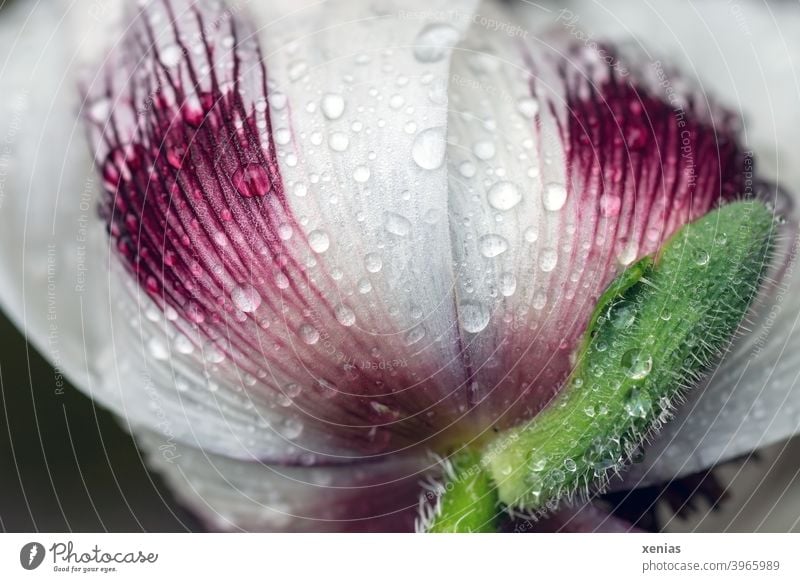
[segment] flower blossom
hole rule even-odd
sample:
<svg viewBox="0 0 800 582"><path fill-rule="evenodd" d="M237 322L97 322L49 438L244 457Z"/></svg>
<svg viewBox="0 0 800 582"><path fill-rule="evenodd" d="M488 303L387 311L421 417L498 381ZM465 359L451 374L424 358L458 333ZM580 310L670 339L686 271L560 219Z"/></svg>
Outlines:
<svg viewBox="0 0 800 582"><path fill-rule="evenodd" d="M783 74L771 68L727 71L718 64L741 54L721 23L715 30L726 50L714 49L704 30L682 30L685 46L666 22L655 22L644 7L533 7L467 0L414 2L238 3L207 0L150 0L123 7L113 5L86 28L66 5L63 19L35 8L33 39L57 32L39 86L28 92L26 71L12 71L11 86L20 88L20 115L33 119L16 145L20 164L5 191L1 298L6 309L72 382L117 414L182 501L216 530L411 530L424 480L440 473L438 460L464 445L480 445L538 416L564 388L596 304L616 276L661 248L680 228L737 199L763 199L791 224L796 218L788 195L800 177L784 156L796 147L798 112L788 97L772 94ZM796 433L798 405L791 392L797 369L796 292L781 303L765 298L751 315L752 328L667 425L625 481L631 487L695 472ZM796 284L783 239L769 274L763 297L777 297ZM621 527L588 504L569 511L580 528ZM785 45L752 43L765 54L800 55L798 41L780 37ZM752 6L754 34L767 35L775 24ZM708 18L727 14L724 1L696 8ZM661 7L668 24L682 19L676 9ZM769 315L780 304L787 317Z"/></svg>

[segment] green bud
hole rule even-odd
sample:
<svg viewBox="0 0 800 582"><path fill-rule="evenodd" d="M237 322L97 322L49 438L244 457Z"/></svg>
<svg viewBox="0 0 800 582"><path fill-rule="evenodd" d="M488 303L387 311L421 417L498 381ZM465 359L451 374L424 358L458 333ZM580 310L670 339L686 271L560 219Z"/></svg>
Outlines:
<svg viewBox="0 0 800 582"><path fill-rule="evenodd" d="M601 297L590 320L584 340L577 351L575 367L559 397L530 422L497 436L512 444L484 455L486 467L496 485L500 502L526 510L537 510L577 491L604 484L610 474L637 454L642 442L670 417L673 404L698 381L702 372L725 350L756 294L769 259L774 223L771 213L756 201L741 201L721 207L677 232L662 248L656 258L646 258L624 271Z"/></svg>

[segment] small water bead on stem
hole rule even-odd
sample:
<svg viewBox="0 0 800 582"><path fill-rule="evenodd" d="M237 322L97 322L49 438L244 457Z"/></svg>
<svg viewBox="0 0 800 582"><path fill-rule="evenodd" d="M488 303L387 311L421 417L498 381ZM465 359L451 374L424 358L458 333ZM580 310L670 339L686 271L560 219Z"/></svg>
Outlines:
<svg viewBox="0 0 800 582"><path fill-rule="evenodd" d="M653 258L646 257L627 268L600 297L575 356L576 365L556 401L528 423L497 435L498 439L514 437L514 445L484 459L503 503L529 511L548 506L564 496L593 484L602 486L610 470L620 467L652 432L670 417L670 406L683 388L694 383L697 377L727 345L749 307L769 263L775 224L769 210L755 201L742 201L723 206L677 232ZM718 240L720 224L728 235L723 243Z"/></svg>

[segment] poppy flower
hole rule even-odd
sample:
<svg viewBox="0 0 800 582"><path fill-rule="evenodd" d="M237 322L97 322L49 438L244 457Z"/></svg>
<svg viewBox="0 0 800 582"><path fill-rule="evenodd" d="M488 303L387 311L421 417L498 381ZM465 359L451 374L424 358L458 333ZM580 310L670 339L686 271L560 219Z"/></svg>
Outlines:
<svg viewBox="0 0 800 582"><path fill-rule="evenodd" d="M630 487L687 475L796 433L796 295L790 245L795 214L788 194L800 177L787 161L797 142L796 87L787 81L800 45L779 33L800 18L787 4L749 5L740 20L722 1L689 8L546 4L540 7L474 1L269 3L247 5L213 0L152 0L129 6L92 6L88 19L74 8L10 7L9 22L25 18L24 33L2 43L29 43L43 54L33 71L16 65L4 74L4 126L12 136L15 167L4 184L0 297L6 310L63 375L117 415L179 497L214 530L413 530L424 480L442 478L442 459L468 447L485 447L544 416L566 392L609 286L665 249L685 227L749 199L783 219L771 254L759 246L761 265L742 281L743 310L760 289L749 332L741 330L729 353L709 376L679 376L688 402L640 403L644 457L625 477ZM583 502L563 515L582 528L623 527ZM739 249L723 221L714 231L714 258ZM636 352L625 365L649 372L655 356ZM745 47L729 29L731 18L751 33ZM620 449L605 469L616 470L633 451ZM550 497L571 499L585 481ZM727 332L713 352L727 350Z"/></svg>

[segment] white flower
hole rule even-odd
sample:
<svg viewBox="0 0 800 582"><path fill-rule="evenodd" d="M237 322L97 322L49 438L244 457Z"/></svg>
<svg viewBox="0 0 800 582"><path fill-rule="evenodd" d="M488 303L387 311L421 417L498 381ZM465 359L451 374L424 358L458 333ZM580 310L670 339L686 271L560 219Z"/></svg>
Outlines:
<svg viewBox="0 0 800 582"><path fill-rule="evenodd" d="M570 369L570 356L598 296L619 268L655 251L668 234L722 200L750 192L776 197L773 181L793 192L800 183L800 168L791 158L800 146L797 72L799 12L789 4L711 2L653 7L617 2L503 6L469 1L265 3L157 0L121 11L118 3L45 6L17 3L0 14L0 46L8 59L2 78L0 174L0 296L6 311L72 382L118 414L183 500L217 529L404 529L412 522L421 480L432 467L429 455L525 420L542 408ZM630 482L664 479L696 471L796 433L800 412L794 390L799 345L797 275L789 262L784 282L756 313L751 332L662 434ZM788 198L774 201L792 222L797 217Z"/></svg>

